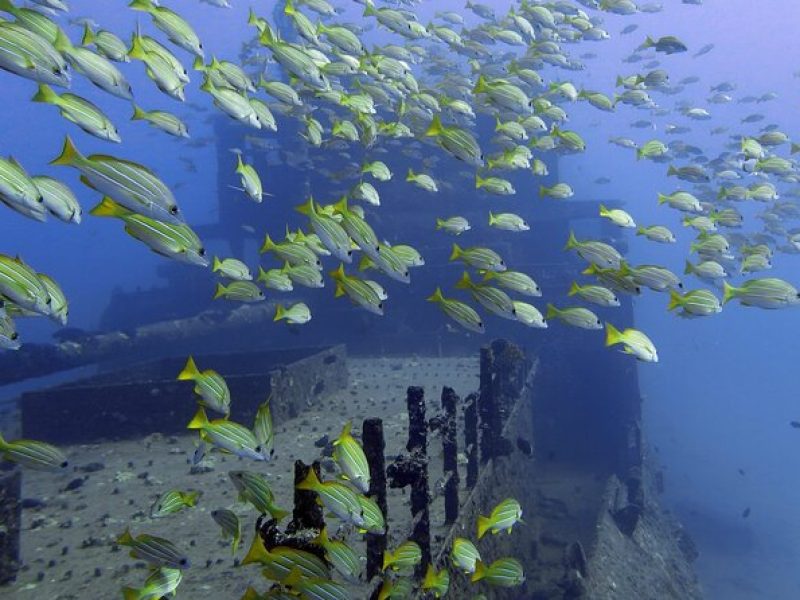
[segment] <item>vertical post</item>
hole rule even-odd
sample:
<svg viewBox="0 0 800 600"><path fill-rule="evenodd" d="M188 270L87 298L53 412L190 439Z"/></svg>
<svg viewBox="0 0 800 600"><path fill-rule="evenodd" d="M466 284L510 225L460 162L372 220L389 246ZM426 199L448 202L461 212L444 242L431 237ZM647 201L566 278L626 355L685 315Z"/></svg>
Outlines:
<svg viewBox="0 0 800 600"><path fill-rule="evenodd" d="M0 525L0 576L0 585L9 584L15 580L18 573L20 552L21 496L21 469L9 463L0 462ZM9 467L7 470L1 467Z"/></svg>
<svg viewBox="0 0 800 600"><path fill-rule="evenodd" d="M415 386L410 386L407 391L407 405L409 417L409 434L407 449L411 456L414 466L415 475L411 483L411 491L410 495L412 518L412 528L410 539L416 542L422 550L422 560L417 569L416 576L421 577L427 564L431 563L430 538L429 502L429 489L427 465L427 422L425 416L426 409L423 388Z"/></svg>
<svg viewBox="0 0 800 600"><path fill-rule="evenodd" d="M446 480L444 491L445 509L445 524L449 525L455 523L458 517L459 507L458 489L459 479L457 460L457 431L456 416L458 397L452 388L444 387L442 391L441 402L444 415L444 425L442 431L443 459L443 469Z"/></svg>
<svg viewBox="0 0 800 600"><path fill-rule="evenodd" d="M465 450L467 458L467 468L466 487L471 490L476 485L478 477L478 435L477 394L472 393L466 397L464 414L465 422Z"/></svg>
<svg viewBox="0 0 800 600"><path fill-rule="evenodd" d="M382 420L378 418L370 418L363 421L362 437L365 454L369 465L370 475L370 486L367 495L375 500L384 516L384 520L388 522L385 457L385 444ZM381 572L383 554L386 548L386 534L366 533L367 549L367 581L370 581L373 577Z"/></svg>
<svg viewBox="0 0 800 600"><path fill-rule="evenodd" d="M494 450L495 444L493 423L497 412L495 404L493 380L493 353L489 345L480 348L480 369L478 410L480 419L480 454L481 462L485 463L494 456Z"/></svg>
<svg viewBox="0 0 800 600"><path fill-rule="evenodd" d="M293 533L309 529L321 530L325 526L322 508L317 502L317 496L316 492L294 488L294 502L293 517L287 528L287 533ZM296 460L294 466L294 478L295 484L299 483L307 477L309 470L313 468L319 478L320 476L320 461L315 461L309 466L300 460Z"/></svg>

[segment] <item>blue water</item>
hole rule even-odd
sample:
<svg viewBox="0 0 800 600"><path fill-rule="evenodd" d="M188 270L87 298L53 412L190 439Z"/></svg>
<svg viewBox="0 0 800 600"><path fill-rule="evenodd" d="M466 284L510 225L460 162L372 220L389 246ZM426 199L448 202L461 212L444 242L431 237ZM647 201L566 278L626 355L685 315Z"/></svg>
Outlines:
<svg viewBox="0 0 800 600"><path fill-rule="evenodd" d="M709 599L799 598L800 518L799 433L788 425L800 415L797 404L798 310L766 311L730 303L721 314L705 319L680 319L666 311L666 295L648 292L633 300L636 327L646 332L658 347L660 363L639 365L646 434L666 472L665 505L687 524L701 552L696 566ZM572 81L578 86L612 95L616 76L648 71L641 65L621 62L646 36L676 35L689 46L689 53L657 57L673 83L693 74L701 79L676 96L652 93L659 106L672 109L678 100L710 109L712 120L693 122L674 111L663 118L621 104L613 115L581 103L564 105L570 116L566 127L579 132L587 142L587 152L568 156L544 155L543 159L574 187L576 200L622 201L640 224L667 224L679 240L669 247L620 231L629 248L625 257L635 264L659 264L681 274L694 233L680 225L678 212L656 205L656 193L692 188L690 184L666 177L666 164L636 160L633 151L608 144L609 135L630 137L637 141L678 139L701 147L710 158L722 150L729 135L709 136L712 127L729 126L731 134L754 134L771 122L800 142L800 80L792 75L798 67L797 4L792 0L707 0L699 7L666 0L664 12L623 17L589 10L613 36L609 41L564 45L571 55L596 52L581 72L542 68L546 81ZM120 66L132 85L140 107L173 111L188 123L193 140L209 138L206 146L196 148L130 119L130 104L100 91L78 75L69 91L93 99L118 127L125 143L117 146L90 137L62 119L55 107L31 102L36 83L0 71L0 154L14 156L33 174L48 174L67 182L80 198L85 218L79 226L33 222L3 208L0 251L20 255L36 269L55 276L70 300L70 326L95 331L114 290L132 291L171 284L156 270L167 262L123 233L121 223L87 215L100 196L80 184L75 170L47 165L59 154L65 132L72 136L82 153L107 153L148 165L173 188L187 222L196 227L216 222L218 215L217 169L233 170L235 162L219 165L210 116L217 114L209 98L198 89L201 78L196 72L186 90L187 101L204 107L203 113L180 105L157 91L138 61ZM246 23L248 4L265 14L273 4L233 1L235 8L224 10L191 0L171 0L168 5L189 19L203 41L207 55L236 61L242 41L252 38ZM417 313L424 323L441 326L443 316L421 300L431 292L426 283L406 290L392 284L383 326L414 334ZM71 0L71 16L89 16L105 28L127 37L138 21L151 36L157 33L146 15L129 10L122 1ZM478 196L464 184L444 206L456 215L460 202L509 207L534 221L540 202L534 177L513 175L518 195L510 200ZM260 206L273 238L283 233L288 208L302 202L300 181L284 181L281 167L260 170L267 191L291 189L294 196L269 198ZM313 321L302 335L309 346L323 327L348 341L363 318L354 306L347 321L323 324ZM27 342L48 342L57 326L45 319L19 320L20 336ZM800 283L799 257L777 253L769 275ZM458 1L435 0L414 8L423 24L438 10L458 10L473 24L478 22ZM735 83L734 102L726 105L707 104L710 86L724 81ZM379 230L393 241L424 238L428 233L402 231L403 224L383 221ZM745 216L745 232L761 230L756 214L766 205L749 202L735 205ZM534 336L558 336L563 329L555 325L547 331L516 329L513 336L525 345ZM338 302L329 290L306 292L312 311L322 303ZM336 20L361 22L361 5L339 0L346 9ZM759 104L737 104L735 98L775 91L777 100ZM368 45L399 40L381 28L364 33ZM437 180L448 181L448 171L464 168L442 154ZM230 248L220 240L207 240L208 255L229 256ZM546 302L565 303L563 290L546 291L542 302L533 301L542 311ZM664 135L663 124L690 125L692 132L678 136ZM765 120L751 126L739 121L750 112L764 113ZM577 224L578 237L595 234L597 222ZM629 128L637 119L653 119L655 130ZM279 141L295 129L279 115ZM386 186L385 202L404 188L395 181ZM169 302L182 303L180 284L172 285ZM602 333L586 332L587 343L602 345ZM209 272L205 307L210 308L214 279ZM698 59L691 55L708 42L716 47ZM405 169L381 154L400 180ZM319 201L333 201L325 189L313 189ZM180 157L189 157L199 169L189 173ZM437 198L408 200L415 210ZM633 22L640 28L624 37L618 31ZM253 241L245 248L252 267L256 261ZM489 335L505 326L488 317ZM288 213L293 228L304 224L302 216ZM683 276L688 289L708 286ZM500 15L510 2L490 1ZM76 42L80 29L70 25L69 36ZM186 52L175 50L188 67L191 61ZM609 177L609 185L595 185L597 177ZM244 212L257 210L240 197ZM474 231L469 243L486 241ZM129 323L103 324L125 328ZM450 280L461 272L453 267Z"/></svg>

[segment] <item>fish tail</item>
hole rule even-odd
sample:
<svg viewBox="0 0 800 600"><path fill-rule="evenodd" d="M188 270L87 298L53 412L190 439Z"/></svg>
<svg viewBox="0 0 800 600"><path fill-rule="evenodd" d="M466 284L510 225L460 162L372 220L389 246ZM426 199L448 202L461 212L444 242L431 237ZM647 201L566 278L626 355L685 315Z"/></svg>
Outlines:
<svg viewBox="0 0 800 600"><path fill-rule="evenodd" d="M145 119L147 115L146 115L145 111L144 111L134 103L133 106L134 111L131 120L141 120Z"/></svg>
<svg viewBox="0 0 800 600"><path fill-rule="evenodd" d="M202 406L200 406L197 411L195 415L192 419L187 426L187 429L201 429L209 424L207 416Z"/></svg>
<svg viewBox="0 0 800 600"><path fill-rule="evenodd" d="M607 208L604 204L600 204L599 209L599 215L602 216L607 216L609 215L609 211Z"/></svg>
<svg viewBox="0 0 800 600"><path fill-rule="evenodd" d="M497 222L497 218L496 217L492 211L490 211L489 214L489 224L490 226L495 224Z"/></svg>
<svg viewBox="0 0 800 600"><path fill-rule="evenodd" d="M219 283L217 283L213 297L214 300L224 297L227 290L223 284Z"/></svg>
<svg viewBox="0 0 800 600"><path fill-rule="evenodd" d="M303 481L300 482L295 485L296 489L303 490L313 491L321 485L318 476L313 468L309 468L308 473Z"/></svg>
<svg viewBox="0 0 800 600"><path fill-rule="evenodd" d="M458 245L454 243L452 251L449 260L452 261L456 260L462 256L463 255L463 251L462 250Z"/></svg>
<svg viewBox="0 0 800 600"><path fill-rule="evenodd" d="M348 199L346 195L343 195L340 200L336 202L333 206L334 211L343 214L349 212Z"/></svg>
<svg viewBox="0 0 800 600"><path fill-rule="evenodd" d="M71 166L76 164L82 157L69 136L67 135L65 138L61 154L49 163L52 165L64 165Z"/></svg>
<svg viewBox="0 0 800 600"><path fill-rule="evenodd" d="M193 491L188 493L184 497L184 503L189 507L194 507L196 504L199 497L200 493L199 491Z"/></svg>
<svg viewBox="0 0 800 600"><path fill-rule="evenodd" d="M312 215L316 214L313 197L310 195L306 203L297 206L295 209L298 212L305 215Z"/></svg>
<svg viewBox="0 0 800 600"><path fill-rule="evenodd" d="M335 290L334 297L337 298L344 296L346 293L345 289L340 280L335 281Z"/></svg>
<svg viewBox="0 0 800 600"><path fill-rule="evenodd" d="M285 0L284 8L283 11L285 15L292 16L296 14L296 10L293 4L292 0Z"/></svg>
<svg viewBox="0 0 800 600"><path fill-rule="evenodd" d="M605 346L611 346L622 342L622 335L620 331L616 328L609 322L606 322L606 335Z"/></svg>
<svg viewBox="0 0 800 600"><path fill-rule="evenodd" d="M346 275L344 269L343 263L340 263L339 267L335 270L330 272L331 277L335 280L340 281L345 279Z"/></svg>
<svg viewBox="0 0 800 600"><path fill-rule="evenodd" d="M142 590L140 589L129 587L123 587L122 590L123 596L123 600L139 600L142 596Z"/></svg>
<svg viewBox="0 0 800 600"><path fill-rule="evenodd" d="M131 9L147 12L152 12L155 8L151 0L132 0L129 5Z"/></svg>
<svg viewBox="0 0 800 600"><path fill-rule="evenodd" d="M264 243L263 243L259 253L263 254L275 248L276 245L269 235L270 234L266 234Z"/></svg>
<svg viewBox="0 0 800 600"><path fill-rule="evenodd" d="M672 310L678 307L683 305L683 297L674 290L670 290L670 300L667 307L667 310Z"/></svg>
<svg viewBox="0 0 800 600"><path fill-rule="evenodd" d="M637 236L641 235L645 235L646 231L645 227L641 226L639 226L638 228L637 226L636 234Z"/></svg>
<svg viewBox="0 0 800 600"><path fill-rule="evenodd" d="M362 272L374 266L373 262L366 254L361 257L358 267L358 270Z"/></svg>
<svg viewBox="0 0 800 600"><path fill-rule="evenodd" d="M464 271L460 279L454 286L458 289L471 289L474 285L472 281L468 272Z"/></svg>
<svg viewBox="0 0 800 600"><path fill-rule="evenodd" d="M362 16L366 17L367 16L376 16L378 13L372 1L373 0L366 0L365 7Z"/></svg>
<svg viewBox="0 0 800 600"><path fill-rule="evenodd" d="M667 172L667 176L670 176L677 175L678 171L677 170L674 166L670 165Z"/></svg>
<svg viewBox="0 0 800 600"><path fill-rule="evenodd" d="M655 45L654 41L650 36L646 36L646 41L642 44L641 48L645 49L649 48Z"/></svg>
<svg viewBox="0 0 800 600"><path fill-rule="evenodd" d="M560 312L552 303L548 303L546 309L545 320L549 320L553 318L557 318L559 316Z"/></svg>
<svg viewBox="0 0 800 600"><path fill-rule="evenodd" d="M482 188L485 184L485 180L483 179L476 173L475 178L475 189L478 189Z"/></svg>
<svg viewBox="0 0 800 600"><path fill-rule="evenodd" d="M445 222L446 221L440 218L436 218L436 230L440 230L440 229L444 228Z"/></svg>
<svg viewBox="0 0 800 600"><path fill-rule="evenodd" d="M688 260L685 261L685 265L684 274L690 274L694 272L695 270L695 266Z"/></svg>
<svg viewBox="0 0 800 600"><path fill-rule="evenodd" d="M542 198L547 194L549 190L544 185L540 185L539 188L539 197Z"/></svg>
<svg viewBox="0 0 800 600"><path fill-rule="evenodd" d="M182 371L178 374L177 379L180 380L193 380L200 374L195 362L192 356L190 354Z"/></svg>
<svg viewBox="0 0 800 600"><path fill-rule="evenodd" d="M432 564L429 563L427 567L425 576L422 585L422 589L428 589L432 588L435 584L435 571Z"/></svg>
<svg viewBox="0 0 800 600"><path fill-rule="evenodd" d="M284 318L285 318L286 312L285 308L280 304L279 303L276 307L275 313L273 319L273 321L278 321Z"/></svg>
<svg viewBox="0 0 800 600"><path fill-rule="evenodd" d="M73 48L72 44L64 32L60 29L58 29L55 40L53 44L53 47L60 52L63 53L67 52Z"/></svg>
<svg viewBox="0 0 800 600"><path fill-rule="evenodd" d="M799 144L792 142L790 145L790 154L794 155L795 154L799 152L800 152L800 144Z"/></svg>
<svg viewBox="0 0 800 600"><path fill-rule="evenodd" d="M486 568L482 562L478 560L475 565L475 570L471 577L471 582L476 582L481 580L485 578L486 574Z"/></svg>
<svg viewBox="0 0 800 600"><path fill-rule="evenodd" d="M343 439L351 437L352 421L347 421L343 426L342 430L338 439L332 443L334 445L339 445Z"/></svg>
<svg viewBox="0 0 800 600"><path fill-rule="evenodd" d="M120 545L130 545L134 540L128 528L126 528L124 532L116 539L116 543Z"/></svg>
<svg viewBox="0 0 800 600"><path fill-rule="evenodd" d="M426 130L425 135L429 137L438 136L442 134L444 130L439 114L435 114L433 118L431 123L428 129Z"/></svg>
<svg viewBox="0 0 800 600"><path fill-rule="evenodd" d="M731 285L727 281L723 281L723 293L722 304L724 305L729 301L737 296L738 289Z"/></svg>
<svg viewBox="0 0 800 600"><path fill-rule="evenodd" d="M393 557L390 551L386 550L384 550L383 557L382 570L384 571L391 565L393 561Z"/></svg>
<svg viewBox="0 0 800 600"><path fill-rule="evenodd" d="M329 540L327 533L327 529L324 525L318 535L311 540L311 543L324 547L328 544Z"/></svg>
<svg viewBox="0 0 800 600"><path fill-rule="evenodd" d="M434 302L439 303L444 301L444 297L440 287L436 287L434 293L429 297L426 300L430 302Z"/></svg>
<svg viewBox="0 0 800 600"><path fill-rule="evenodd" d="M90 210L90 214L94 216L123 218L133 213L110 198L111 197L105 196L100 203Z"/></svg>
<svg viewBox="0 0 800 600"><path fill-rule="evenodd" d="M201 57L197 56L194 61L193 64L193 69L200 72L204 72L208 69L207 68L203 61Z"/></svg>
<svg viewBox="0 0 800 600"><path fill-rule="evenodd" d="M571 286L568 292L568 296L573 296L580 292L581 289L577 282L573 281Z"/></svg>
<svg viewBox="0 0 800 600"><path fill-rule="evenodd" d="M83 35L81 41L81 45L86 46L93 44L95 40L95 35L91 28L88 23L84 23L84 28ZM6 2L10 4L7 0L3 0L4 4Z"/></svg>
<svg viewBox="0 0 800 600"><path fill-rule="evenodd" d="M128 52L128 56L135 59L144 61L147 57L147 52L144 47L142 43L141 35L137 32L132 37L131 47Z"/></svg>
<svg viewBox="0 0 800 600"><path fill-rule="evenodd" d="M567 242L565 246L565 250L570 250L578 247L579 244L576 237L575 236L573 231L570 231L569 237Z"/></svg>
<svg viewBox="0 0 800 600"><path fill-rule="evenodd" d="M270 555L266 548L259 532L256 532L250 547L247 553L241 563L243 565L255 563L264 563L268 560Z"/></svg>
<svg viewBox="0 0 800 600"><path fill-rule="evenodd" d="M1 433L0 436L0 451L3 451L9 448L9 445L3 437Z"/></svg>
<svg viewBox="0 0 800 600"><path fill-rule="evenodd" d="M473 90L473 94L484 93L488 88L486 78L482 75L480 75Z"/></svg>
<svg viewBox="0 0 800 600"><path fill-rule="evenodd" d="M406 178L406 181L409 182L413 181L415 177L415 175L413 169L409 168L408 171Z"/></svg>
<svg viewBox="0 0 800 600"><path fill-rule="evenodd" d="M483 516L479 515L477 519L477 537L479 541L482 538L491 526L491 519Z"/></svg>
<svg viewBox="0 0 800 600"><path fill-rule="evenodd" d="M659 193L658 196L658 203L659 205L663 204L667 202L669 198L667 195Z"/></svg>
<svg viewBox="0 0 800 600"><path fill-rule="evenodd" d="M222 262L220 261L218 257L214 256L213 261L212 268L212 272L216 272L220 270L222 266ZM261 273L263 270L263 268L259 267Z"/></svg>
<svg viewBox="0 0 800 600"><path fill-rule="evenodd" d="M40 83L36 92L31 101L52 104L58 104L60 98L56 92L46 84Z"/></svg>

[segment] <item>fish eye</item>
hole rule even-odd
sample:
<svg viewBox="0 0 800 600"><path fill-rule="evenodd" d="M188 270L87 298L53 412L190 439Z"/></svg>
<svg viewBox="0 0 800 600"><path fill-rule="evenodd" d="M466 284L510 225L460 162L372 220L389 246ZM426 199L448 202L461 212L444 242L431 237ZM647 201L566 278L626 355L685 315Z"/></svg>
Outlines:
<svg viewBox="0 0 800 600"><path fill-rule="evenodd" d="M256 453L261 453L262 449L261 445L259 445L254 448L254 449ZM261 295L263 295L263 292L260 292Z"/></svg>
<svg viewBox="0 0 800 600"><path fill-rule="evenodd" d="M169 210L170 214L175 215L177 215L179 210L177 206L174 205L169 208Z"/></svg>
<svg viewBox="0 0 800 600"><path fill-rule="evenodd" d="M198 255L202 257L203 256L205 256L206 252L204 248L200 248L198 251Z"/></svg>
<svg viewBox="0 0 800 600"><path fill-rule="evenodd" d="M10 339L13 341L18 339L19 335L17 332L15 332L10 335Z"/></svg>
<svg viewBox="0 0 800 600"><path fill-rule="evenodd" d="M188 565L188 559L184 558L179 559L179 563L181 566L185 566Z"/></svg>
<svg viewBox="0 0 800 600"><path fill-rule="evenodd" d="M68 467L69 463L69 462L65 460L61 463L60 464L60 468L62 468L63 469Z"/></svg>
<svg viewBox="0 0 800 600"><path fill-rule="evenodd" d="M352 256L352 250L348 250L347 255L348 257Z"/></svg>
<svg viewBox="0 0 800 600"><path fill-rule="evenodd" d="M381 302L378 305L377 304L378 308L382 310L383 308L383 303Z"/></svg>

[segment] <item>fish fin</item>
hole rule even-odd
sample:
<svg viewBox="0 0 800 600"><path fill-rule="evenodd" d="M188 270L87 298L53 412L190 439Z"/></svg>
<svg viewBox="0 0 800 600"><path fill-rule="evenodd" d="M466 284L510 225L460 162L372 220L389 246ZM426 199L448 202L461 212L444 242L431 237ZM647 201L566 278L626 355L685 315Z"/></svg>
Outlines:
<svg viewBox="0 0 800 600"><path fill-rule="evenodd" d="M117 203L109 197L105 196L100 203L90 210L90 214L94 216L123 218L133 213L131 211Z"/></svg>
<svg viewBox="0 0 800 600"><path fill-rule="evenodd" d="M116 539L116 543L120 545L127 545L132 544L134 540L128 528L126 528L124 532Z"/></svg>
<svg viewBox="0 0 800 600"><path fill-rule="evenodd" d="M723 305L732 299L736 297L738 289L731 285L727 281L723 281L723 294L722 303Z"/></svg>
<svg viewBox="0 0 800 600"><path fill-rule="evenodd" d="M458 289L471 289L475 286L472 281L468 272L464 271L460 279L454 286Z"/></svg>
<svg viewBox="0 0 800 600"><path fill-rule="evenodd" d="M88 23L84 23L84 29L83 36L81 40L81 46L87 46L93 44L95 40L95 35Z"/></svg>
<svg viewBox="0 0 800 600"><path fill-rule="evenodd" d="M476 582L482 580L486 575L486 568L483 563L478 559L475 564L475 570L471 577L471 582Z"/></svg>
<svg viewBox="0 0 800 600"><path fill-rule="evenodd" d="M609 322L606 322L606 336L605 345L610 346L614 345L623 341L621 332L616 328Z"/></svg>
<svg viewBox="0 0 800 600"><path fill-rule="evenodd" d="M40 83L36 94L32 97L32 101L57 105L60 99L60 98L50 86Z"/></svg>
<svg viewBox="0 0 800 600"><path fill-rule="evenodd" d="M439 303L444 301L444 297L440 287L436 287L434 293L429 297L426 300L430 302L435 302Z"/></svg>
<svg viewBox="0 0 800 600"><path fill-rule="evenodd" d="M307 475L304 480L296 484L295 487L296 489L312 491L319 487L320 483L319 479L314 469L310 468Z"/></svg>
<svg viewBox="0 0 800 600"><path fill-rule="evenodd" d="M483 516L479 515L477 519L477 539L480 540L485 534L491 525L491 519Z"/></svg>
<svg viewBox="0 0 800 600"><path fill-rule="evenodd" d="M382 569L384 571L392 564L392 560L393 558L391 552L388 550L384 550L383 556Z"/></svg>
<svg viewBox="0 0 800 600"><path fill-rule="evenodd" d="M269 553L264 544L259 532L256 532L250 547L247 553L241 563L243 565L255 563L259 563L264 564L269 558Z"/></svg>
<svg viewBox="0 0 800 600"><path fill-rule="evenodd" d="M128 6L134 10L137 10L147 12L151 12L155 10L155 7L152 0L132 0Z"/></svg>
<svg viewBox="0 0 800 600"><path fill-rule="evenodd" d="M134 103L133 106L134 111L131 120L142 120L146 119L147 115L143 110Z"/></svg>
<svg viewBox="0 0 800 600"><path fill-rule="evenodd" d="M73 48L72 44L65 34L61 29L57 29L56 38L53 43L53 47L62 54L67 52Z"/></svg>
<svg viewBox="0 0 800 600"><path fill-rule="evenodd" d="M69 136L67 135L65 138L61 154L49 163L52 165L64 165L71 166L76 164L82 157Z"/></svg>
<svg viewBox="0 0 800 600"><path fill-rule="evenodd" d="M202 406L200 406L197 411L195 415L192 419L187 426L187 429L201 429L209 424L207 416Z"/></svg>
<svg viewBox="0 0 800 600"><path fill-rule="evenodd" d="M439 114L435 114L433 118L431 123L425 133L426 136L430 137L434 137L438 136L442 134L444 130Z"/></svg>
<svg viewBox="0 0 800 600"><path fill-rule="evenodd" d="M278 321L284 318L285 318L286 311L282 305L280 304L279 303L276 307L275 313L273 319L273 321Z"/></svg>
<svg viewBox="0 0 800 600"><path fill-rule="evenodd" d="M123 600L138 600L142 597L141 594L141 590L136 588L128 587L123 587L122 590L123 596Z"/></svg>
<svg viewBox="0 0 800 600"><path fill-rule="evenodd" d="M178 374L177 379L180 380L192 380L199 376L200 373L192 356L190 355L187 360L185 365L182 371Z"/></svg>
<svg viewBox="0 0 800 600"><path fill-rule="evenodd" d="M550 320L550 319L558 317L560 311L552 304L548 302L545 316L545 320Z"/></svg>
<svg viewBox="0 0 800 600"><path fill-rule="evenodd" d="M666 310L672 310L680 306L682 306L683 302L683 297L674 290L670 290L670 299Z"/></svg>
<svg viewBox="0 0 800 600"><path fill-rule="evenodd" d="M573 249L578 247L579 244L576 237L575 236L573 231L570 231L569 237L564 249L567 250Z"/></svg>

